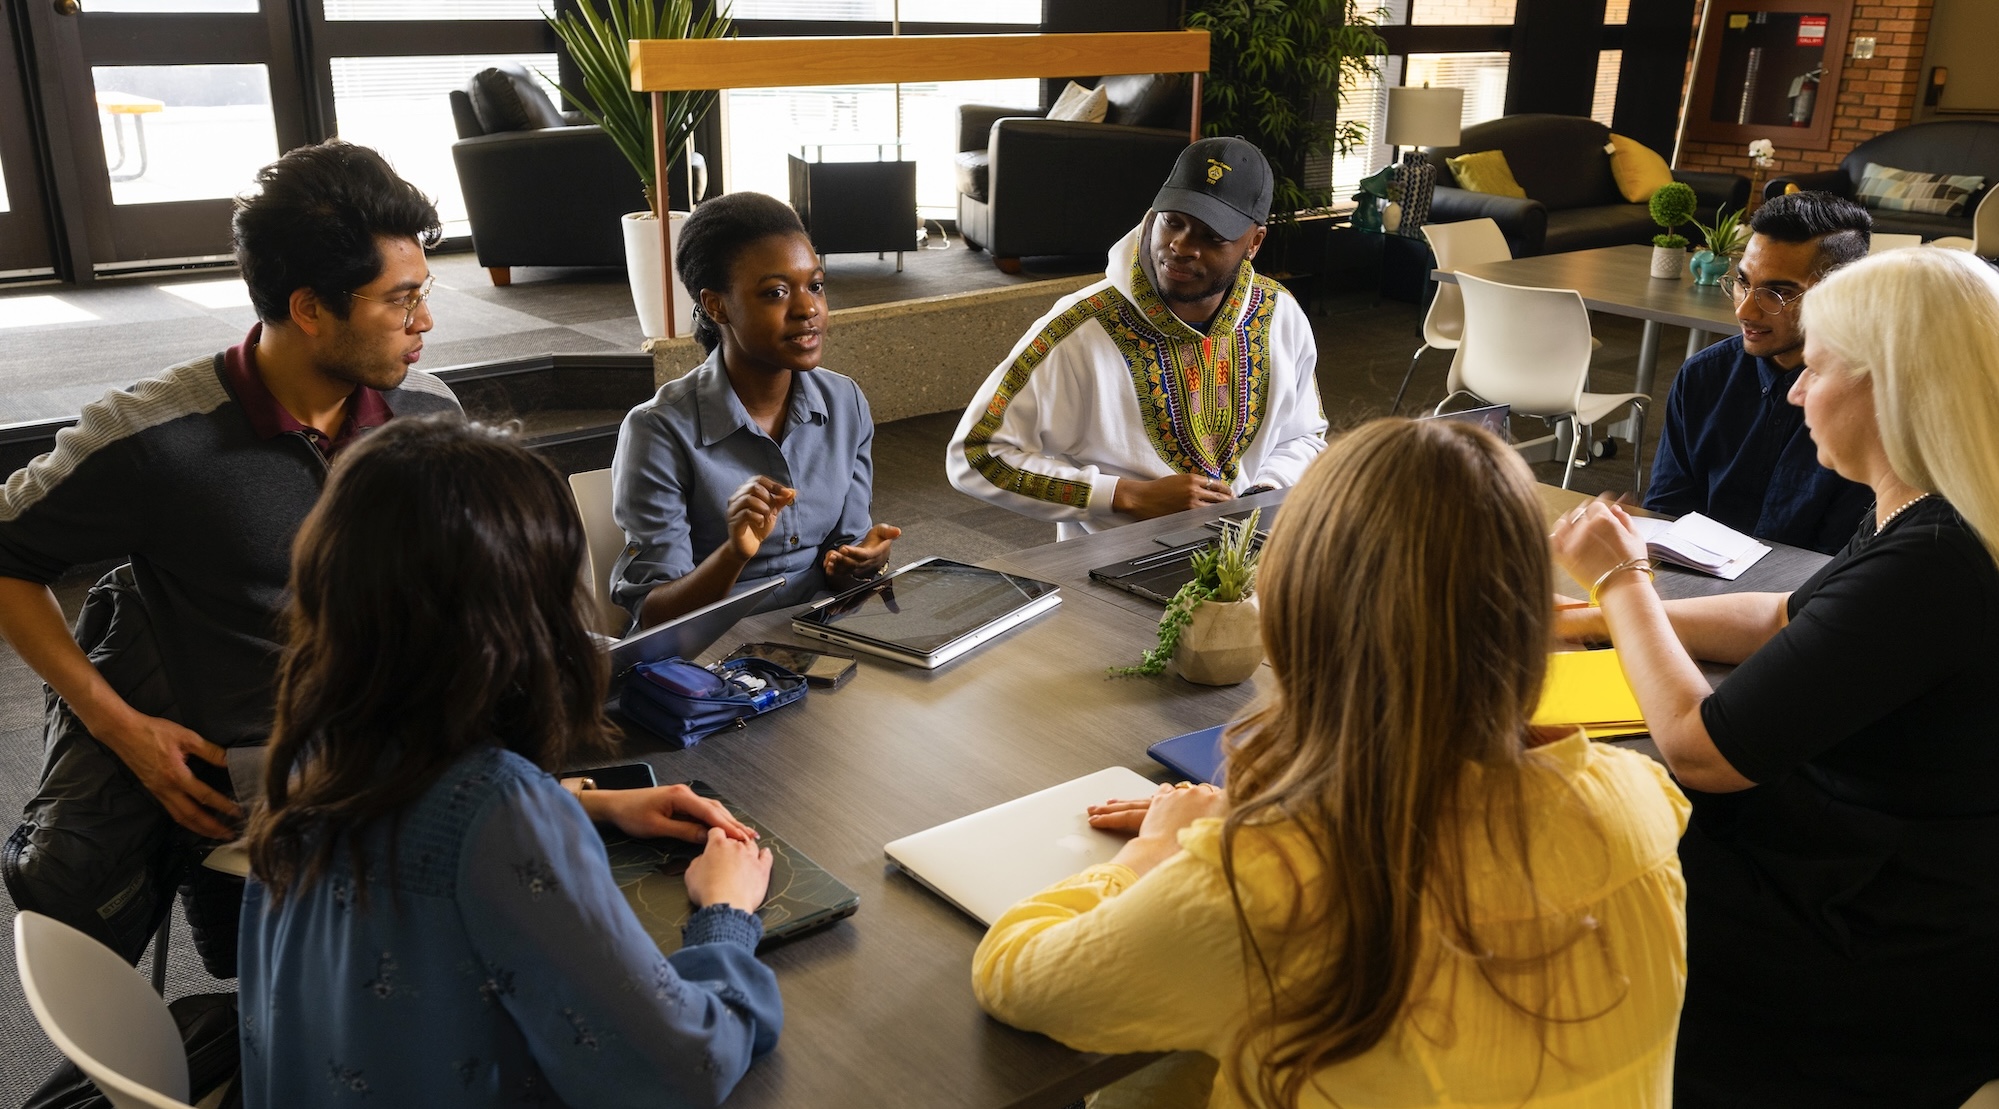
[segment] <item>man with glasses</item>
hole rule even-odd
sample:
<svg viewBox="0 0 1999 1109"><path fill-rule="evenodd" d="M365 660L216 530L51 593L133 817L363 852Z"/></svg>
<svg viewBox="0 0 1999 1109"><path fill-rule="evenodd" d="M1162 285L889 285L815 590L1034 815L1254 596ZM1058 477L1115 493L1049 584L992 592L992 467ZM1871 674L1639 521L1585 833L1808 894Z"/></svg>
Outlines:
<svg viewBox="0 0 1999 1109"><path fill-rule="evenodd" d="M1804 335L1799 319L1800 301L1825 274L1868 254L1872 218L1860 204L1826 193L1802 192L1769 199L1750 219L1752 235L1736 269L1722 280L1742 332L1688 358L1673 381L1644 506L1675 517L1693 510L1755 537L1830 553L1847 543L1873 498L1868 489L1821 466L1800 411L1785 399L1803 366Z"/></svg>
<svg viewBox="0 0 1999 1109"><path fill-rule="evenodd" d="M371 150L335 141L295 150L258 172L255 192L239 200L233 222L237 258L259 320L241 344L191 361L90 404L52 450L15 473L0 492L0 631L51 689L41 785L0 855L0 869L18 907L43 911L85 930L135 961L202 841L234 838L241 810L230 794L225 749L262 743L269 734L291 544L340 450L395 416L459 411L450 389L414 367L432 323L426 299L432 284L423 252L440 231L434 205ZM234 890L205 901L190 896L190 917L212 973L233 977ZM93 587L72 636L49 585L75 567L114 560L125 563Z"/></svg>

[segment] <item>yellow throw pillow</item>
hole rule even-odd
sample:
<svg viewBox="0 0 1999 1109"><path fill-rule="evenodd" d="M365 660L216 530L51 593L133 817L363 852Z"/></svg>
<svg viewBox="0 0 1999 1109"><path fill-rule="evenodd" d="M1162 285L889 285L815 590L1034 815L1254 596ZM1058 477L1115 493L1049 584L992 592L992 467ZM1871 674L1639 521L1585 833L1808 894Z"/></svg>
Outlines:
<svg viewBox="0 0 1999 1109"><path fill-rule="evenodd" d="M1475 192L1525 199L1527 195L1514 178L1503 152L1498 150L1488 150L1445 159L1460 187Z"/></svg>
<svg viewBox="0 0 1999 1109"><path fill-rule="evenodd" d="M1664 158L1649 148L1629 138L1612 133L1608 149L1612 173L1620 192L1628 202L1646 203L1657 189L1673 181L1671 170Z"/></svg>

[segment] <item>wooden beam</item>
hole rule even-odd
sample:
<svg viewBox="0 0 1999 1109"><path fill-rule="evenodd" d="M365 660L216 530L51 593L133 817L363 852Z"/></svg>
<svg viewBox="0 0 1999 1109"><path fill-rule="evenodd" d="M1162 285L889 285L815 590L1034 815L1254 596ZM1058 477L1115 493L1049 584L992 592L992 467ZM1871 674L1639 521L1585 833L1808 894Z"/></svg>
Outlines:
<svg viewBox="0 0 1999 1109"><path fill-rule="evenodd" d="M751 38L707 40L631 40L630 51L633 90L642 92L1108 75L1144 73L1201 73L1209 68L1209 34L1204 31L869 37Z"/></svg>

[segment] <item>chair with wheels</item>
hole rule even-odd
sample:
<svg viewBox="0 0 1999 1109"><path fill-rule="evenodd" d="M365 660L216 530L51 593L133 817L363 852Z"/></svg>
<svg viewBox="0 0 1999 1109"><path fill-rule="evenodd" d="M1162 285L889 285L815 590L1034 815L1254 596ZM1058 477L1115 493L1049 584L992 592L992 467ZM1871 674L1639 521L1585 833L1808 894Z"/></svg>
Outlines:
<svg viewBox="0 0 1999 1109"><path fill-rule="evenodd" d="M1586 391L1593 344L1586 307L1577 291L1513 286L1459 274L1464 310L1463 331L1448 381L1450 395L1436 407L1439 413L1456 397L1468 394L1490 404L1510 404L1514 413L1568 421L1573 431L1561 485L1567 489L1588 429L1618 409L1629 406L1634 410L1634 473L1643 474L1642 441L1644 406L1650 398L1641 393L1601 394ZM1518 446L1527 447L1555 440L1553 435Z"/></svg>
<svg viewBox="0 0 1999 1109"><path fill-rule="evenodd" d="M585 532L589 580L600 607L599 630L613 636L623 636L630 621L630 614L611 600L609 588L610 574L626 542L625 534L614 519L611 469L574 473L568 479Z"/></svg>
<svg viewBox="0 0 1999 1109"><path fill-rule="evenodd" d="M1437 269L1453 273L1465 266L1511 259L1510 249L1496 221L1488 217L1445 224L1426 224L1421 229L1435 256ZM1423 323L1424 343L1413 356L1390 410L1390 416L1397 413L1422 355L1431 350L1457 350L1462 333L1464 320L1462 298L1457 285L1440 281Z"/></svg>
<svg viewBox="0 0 1999 1109"><path fill-rule="evenodd" d="M23 910L15 919L17 968L24 993L38 1022L59 1050L90 1078L116 1109L188 1109L189 1080L187 1059L180 1033L166 1003L135 970L110 949L76 929L41 914Z"/></svg>

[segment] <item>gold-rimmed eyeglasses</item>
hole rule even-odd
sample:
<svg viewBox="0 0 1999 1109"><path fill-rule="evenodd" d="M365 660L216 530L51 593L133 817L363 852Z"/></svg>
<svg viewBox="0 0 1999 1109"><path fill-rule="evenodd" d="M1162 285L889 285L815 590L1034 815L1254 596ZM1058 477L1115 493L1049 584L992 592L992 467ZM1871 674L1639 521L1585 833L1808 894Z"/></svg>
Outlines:
<svg viewBox="0 0 1999 1109"><path fill-rule="evenodd" d="M1720 282L1721 289L1738 305L1745 299L1753 295L1759 308L1766 314L1774 315L1796 306L1806 292L1802 289L1787 296L1771 288L1752 286L1734 273L1722 275Z"/></svg>
<svg viewBox="0 0 1999 1109"><path fill-rule="evenodd" d="M405 313L402 325L403 330L407 330L413 325L415 313L424 304L431 292L435 279L435 275L429 275L418 289L406 297L394 300L370 297L350 290L349 295L354 298L404 309Z"/></svg>

